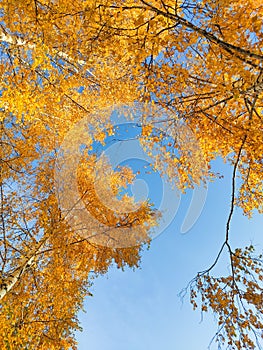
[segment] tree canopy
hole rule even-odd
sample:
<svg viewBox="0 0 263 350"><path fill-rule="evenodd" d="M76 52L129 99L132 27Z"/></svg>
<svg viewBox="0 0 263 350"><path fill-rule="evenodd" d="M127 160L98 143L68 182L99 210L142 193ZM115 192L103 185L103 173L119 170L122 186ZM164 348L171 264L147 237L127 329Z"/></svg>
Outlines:
<svg viewBox="0 0 263 350"><path fill-rule="evenodd" d="M263 6L259 0L212 0L205 1L135 0L98 1L32 0L3 0L0 25L1 123L0 221L1 231L0 241L1 285L0 344L2 349L63 349L76 348L73 331L78 327L77 315L94 276L105 272L113 261L121 268L127 265L135 268L139 264L141 248L149 241L151 228L156 225L159 215L146 200L135 212L132 197L121 195L123 188L133 181L134 175L127 166L114 171L105 159L100 166L90 151L94 140L103 143L109 133L113 132L110 116L107 112L109 107L142 104L145 108L140 117L142 132L139 140L149 154L155 155L155 168L166 174L175 185L182 190L216 178L210 163L220 156L233 167L230 208L225 231L225 239L213 264L199 274L189 283L190 299L195 309L199 304L203 312L211 310L218 316L218 330L216 338L220 345L230 349L259 349L263 326L262 313L263 277L262 256L257 254L252 246L242 249L232 249L230 242L230 226L235 206L241 207L244 213L250 218L254 211L263 212L263 77L262 28ZM90 136L76 171L77 187L86 208L96 219L121 236L131 228L139 235L131 246L120 247L98 244L87 237L102 230L91 221L86 222L81 234L67 220L60 206L54 175L59 147L74 125L87 119ZM104 173L99 172L98 186L108 199L122 196L123 208L121 214L104 206L96 192L93 168L102 166ZM224 250L228 252L231 269L229 276L215 277L212 272ZM106 241L113 238L103 231Z"/></svg>

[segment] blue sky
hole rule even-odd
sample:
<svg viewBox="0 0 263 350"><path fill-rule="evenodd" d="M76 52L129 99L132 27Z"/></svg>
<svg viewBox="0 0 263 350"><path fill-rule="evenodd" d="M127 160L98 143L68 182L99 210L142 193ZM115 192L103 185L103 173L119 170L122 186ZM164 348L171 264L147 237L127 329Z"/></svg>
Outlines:
<svg viewBox="0 0 263 350"><path fill-rule="evenodd" d="M143 252L142 256L141 267L135 271L127 269L124 272L113 267L107 274L96 279L92 289L93 297L89 297L85 302L86 313L80 312L79 316L83 332L75 334L79 343L78 350L144 350L148 348L152 350L162 349L173 350L203 350L207 348L216 330L216 324L212 315L205 313L201 323L200 311L193 311L187 294L183 303L177 295L197 273L210 266L214 260L224 240L226 219L228 215L231 193L231 168L220 160L216 160L213 165L216 172L222 173L225 177L209 184L206 202L199 218L191 230L184 234L181 233L181 226L189 207L192 195L191 191L181 197L178 211L172 223L163 233L152 241L150 249ZM252 242L260 252L263 247L262 229L263 225L263 217L257 214L250 220L243 216L241 210L236 209L231 226L231 243L233 247L242 247ZM151 177L147 184L150 197L157 193L156 188L160 185L160 181ZM215 269L216 273L224 273L228 271L228 262L223 255ZM210 349L217 349L214 344ZM171 202L175 198L171 195Z"/></svg>

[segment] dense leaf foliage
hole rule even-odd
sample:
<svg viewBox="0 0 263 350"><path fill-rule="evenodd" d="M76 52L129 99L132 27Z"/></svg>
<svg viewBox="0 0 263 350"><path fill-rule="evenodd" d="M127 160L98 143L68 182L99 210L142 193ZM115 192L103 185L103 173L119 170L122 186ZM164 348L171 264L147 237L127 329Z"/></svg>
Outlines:
<svg viewBox="0 0 263 350"><path fill-rule="evenodd" d="M3 0L0 25L1 125L0 219L1 233L0 241L1 285L0 345L2 349L67 349L76 346L72 331L78 327L76 315L88 291L92 276L106 271L113 260L120 267L138 265L141 246L118 248L98 246L74 231L62 215L55 191L54 175L56 155L59 146L73 125L86 117L94 133L94 139L103 142L111 122L106 111L109 106L143 103L146 111L140 116L142 127L141 144L151 154L155 153L155 167L165 173L182 190L215 177L210 168L210 162L220 156L233 166L231 201L224 242L212 266L196 276L190 284L192 304L197 307L199 294L202 311L212 310L218 317L217 341L230 349L259 349L262 332L262 256L253 256L253 247L233 250L229 241L231 221L235 205L240 207L249 218L254 210L263 213L263 79L262 28L263 6L259 0L210 0L206 1L136 0L97 1L33 0ZM136 211L124 217L102 205L95 191L92 171L95 159L87 153L83 157L78 169L78 190L82 195L86 208L100 221L107 222L108 228L119 231L136 225L141 243L147 242L149 231L156 222L155 214L147 201ZM107 179L98 179L102 192L110 187L115 195L134 178L128 167L114 173L105 159L103 166ZM224 277L212 277L211 273L224 249L228 252L232 274ZM123 196L123 206L128 209L134 199ZM88 231L96 232L93 222L85 226ZM157 127L165 132L157 134ZM98 119L96 111L101 111Z"/></svg>

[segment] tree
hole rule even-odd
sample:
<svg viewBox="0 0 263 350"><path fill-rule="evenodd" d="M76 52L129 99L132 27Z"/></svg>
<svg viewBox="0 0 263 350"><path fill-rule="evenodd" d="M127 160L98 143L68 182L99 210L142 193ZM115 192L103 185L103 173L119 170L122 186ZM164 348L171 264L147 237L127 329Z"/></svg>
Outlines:
<svg viewBox="0 0 263 350"><path fill-rule="evenodd" d="M73 124L90 114L90 124L101 140L105 137L104 130L111 125L106 113L98 120L93 112L114 104L144 103L145 111L141 117L143 128L141 142L148 152L158 149L156 167L164 172L182 189L216 177L210 168L211 161L219 156L233 165L232 186L229 216L226 224L225 239L214 263L190 282L191 301L196 308L199 294L202 311L210 309L218 315L217 341L232 349L260 348L259 338L262 327L262 257L254 255L252 246L234 251L230 244L230 226L235 205L240 207L249 218L254 210L262 211L262 179L263 130L262 120L263 96L262 51L262 25L263 7L259 1L181 1L160 0L114 1L35 1L24 2L4 1L1 26L2 124L2 198L3 265L10 271L19 265L18 278L23 294L31 286L28 273L23 273L32 256L41 255L46 258L35 268L43 278L40 284L61 275L61 268L67 268L70 276L73 272L69 257L58 263L55 253L58 249L67 255L74 254L74 249L84 249L81 244L75 244L72 232L62 218L52 189L53 183L47 177L54 169L54 153ZM83 265L81 283L85 284L89 270L105 271L111 258L116 258L120 252L110 249L103 249L103 253L93 245L85 254L100 254L103 263L97 269L95 263ZM218 278L211 276L213 268L218 262L223 250L228 251L231 270L231 275ZM120 266L125 262L131 265L138 263L139 248L132 247L122 256ZM136 215L153 225L150 209L146 204ZM183 126L183 130L190 130L202 153L190 146L188 133L178 134L178 128ZM117 222L114 214L102 207L96 212L97 218L109 213L115 227ZM13 317L22 318L7 311L12 302L7 302L3 324ZM80 169L79 188L85 191L89 177L82 178ZM84 156L83 170L92 167L92 158ZM63 242L55 240L54 230L63 234ZM96 197L85 203L92 208L96 201ZM115 175L117 183L124 184L119 175ZM51 295L61 295L54 288ZM48 278L44 275L45 268L49 271ZM70 321L76 309L70 311ZM11 292L17 287L11 283ZM131 174L124 169L124 176ZM121 220L120 226L128 224ZM77 288L75 278L72 284ZM242 185L237 185L237 177Z"/></svg>
<svg viewBox="0 0 263 350"><path fill-rule="evenodd" d="M94 138L103 139L98 126L108 126L107 116L100 115L100 120L92 119L92 110L102 109L103 105L114 104L116 97L120 103L128 103L133 93L129 93L129 84L119 79L121 72L113 71L109 65L105 66L106 84L100 78L95 78L89 70L90 66L97 75L94 62L85 67L86 63L76 58L77 52L69 41L64 48L65 38L77 29L73 23L69 26L67 17L59 24L59 20L53 25L51 20L42 25L36 17L43 15L46 9L56 17L56 10L37 3L5 2L3 6L3 15L1 25L1 174L0 182L1 188L1 286L0 345L2 349L61 349L76 348L73 330L78 329L77 312L82 306L83 298L88 295L92 280L98 273L105 273L113 261L120 268L137 266L140 258L141 243L147 241L149 228L154 222L154 213L148 203L142 203L141 207L131 215L117 214L109 211L103 213L107 228L106 239L113 231L121 235L126 230L134 227L139 236L139 243L127 248L103 247L92 242L89 236L101 228L94 226L94 221L88 223L85 234L80 235L65 219L59 205L54 177L56 153L65 135L74 123L90 115L89 122L94 131ZM93 189L94 175L91 171L95 166L95 159L83 153L77 176L78 189L88 207L92 207L95 217L102 215L102 206ZM101 165L107 173L107 182L97 179L105 190L109 183L116 196L133 177L131 172L127 167L114 172L105 161ZM123 209L132 203L132 199L125 196L122 200ZM110 97L113 91L110 85L115 85L117 80L120 91ZM98 73L103 74L102 59L97 64ZM63 34L58 32L59 25L70 31ZM63 52L56 46L60 41L63 47ZM100 48L92 50L95 58ZM15 28L19 23L23 26L19 29ZM77 91L84 86L84 92ZM41 41L44 36L47 44ZM121 92L126 89L126 96ZM79 25L83 22L79 17Z"/></svg>

